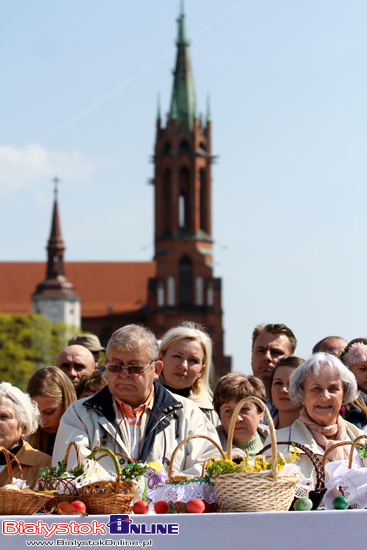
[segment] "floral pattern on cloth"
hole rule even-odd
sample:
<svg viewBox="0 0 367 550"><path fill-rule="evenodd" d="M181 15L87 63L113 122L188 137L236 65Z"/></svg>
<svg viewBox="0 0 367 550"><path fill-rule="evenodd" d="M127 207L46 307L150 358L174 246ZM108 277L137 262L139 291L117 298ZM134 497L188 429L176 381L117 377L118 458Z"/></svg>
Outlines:
<svg viewBox="0 0 367 550"><path fill-rule="evenodd" d="M155 502L162 500L175 503L180 502L186 503L195 498L196 499L204 500L210 504L216 503L217 501L214 487L211 483L205 482L198 481L182 484L178 483L172 484L168 483L149 493L149 498Z"/></svg>
<svg viewBox="0 0 367 550"><path fill-rule="evenodd" d="M343 494L349 501L351 508L360 509L367 509L367 468L364 467L348 469L348 460L328 462L325 467L326 476L326 480L325 484L327 489L323 502L327 510L333 510L332 502L335 497Z"/></svg>

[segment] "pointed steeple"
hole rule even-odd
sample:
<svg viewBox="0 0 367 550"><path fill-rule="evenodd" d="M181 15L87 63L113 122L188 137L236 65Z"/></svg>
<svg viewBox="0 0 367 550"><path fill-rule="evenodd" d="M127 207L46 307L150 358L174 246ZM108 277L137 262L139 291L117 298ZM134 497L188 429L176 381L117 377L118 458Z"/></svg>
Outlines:
<svg viewBox="0 0 367 550"><path fill-rule="evenodd" d="M181 12L178 21L178 31L177 50L176 67L174 73L174 80L171 103L171 118L178 118L178 125L185 122L191 131L193 128L193 121L195 113L195 93L189 53L189 41L187 37L185 21L184 4L183 0L181 0Z"/></svg>
<svg viewBox="0 0 367 550"><path fill-rule="evenodd" d="M47 247L48 255L47 273L45 278L50 279L55 278L59 275L65 276L64 269L64 254L65 248L61 233L58 209L57 192L55 189L55 197L54 202L50 236Z"/></svg>
<svg viewBox="0 0 367 550"><path fill-rule="evenodd" d="M157 122L161 120L161 101L160 94L158 94L157 97Z"/></svg>
<svg viewBox="0 0 367 550"><path fill-rule="evenodd" d="M171 109L171 118L174 119L178 119L178 109L176 96L173 96L172 100Z"/></svg>
<svg viewBox="0 0 367 550"><path fill-rule="evenodd" d="M207 98L207 107L206 118L206 122L211 122L211 111L210 100L210 96L208 93Z"/></svg>
<svg viewBox="0 0 367 550"><path fill-rule="evenodd" d="M35 295L45 294L52 295L76 295L73 285L66 278L64 268L64 258L65 246L61 234L58 204L58 192L57 185L60 180L55 176L52 180L55 186L54 193L54 201L50 236L47 247L47 257L48 255L46 274L46 279L38 285L36 290Z"/></svg>

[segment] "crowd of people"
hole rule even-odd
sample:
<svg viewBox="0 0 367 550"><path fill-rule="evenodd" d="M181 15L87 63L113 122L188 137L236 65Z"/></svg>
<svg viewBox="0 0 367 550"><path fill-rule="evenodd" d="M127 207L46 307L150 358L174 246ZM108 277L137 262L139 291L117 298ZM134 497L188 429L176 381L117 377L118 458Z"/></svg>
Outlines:
<svg viewBox="0 0 367 550"><path fill-rule="evenodd" d="M0 383L0 445L13 454L13 473L16 478L20 462L27 484L34 488L40 468L63 461L69 442L77 442L82 459L87 457L95 446L108 448L117 453L122 466L131 461L150 462L158 460L167 465L177 444L192 435L203 435L215 441L226 451L229 426L235 409L242 399L252 396L264 403L273 419L278 441L297 442L307 447L320 457L337 442L353 440L364 433L367 423L367 339L357 338L348 343L340 337L331 336L323 339L314 346L311 356L306 360L295 355L297 341L291 329L281 323L255 326L252 341L252 375L229 373L217 380L212 393L209 383L212 377L212 341L206 330L196 323L184 322L169 330L159 342L149 328L139 325L127 325L113 333L105 350L95 335L79 335L70 340L57 359L56 366L47 366L36 371L28 381L26 393L6 382ZM269 428L262 407L253 402L247 402L239 412L234 428L232 454L235 461L258 454L270 441ZM218 451L208 438L193 438L181 447L175 457L173 467L175 473L185 475L200 475L203 463L207 458L218 455ZM351 446L340 446L327 456L330 461L348 458L351 451L355 463L363 467L364 461ZM301 450L300 468L305 477L311 477L312 463ZM0 487L9 482L4 453L0 453ZM278 446L285 456L293 449L291 443ZM106 454L99 462L111 470L111 459ZM70 468L76 466L76 454L71 451L68 464ZM100 352L106 352L105 364L101 365Z"/></svg>

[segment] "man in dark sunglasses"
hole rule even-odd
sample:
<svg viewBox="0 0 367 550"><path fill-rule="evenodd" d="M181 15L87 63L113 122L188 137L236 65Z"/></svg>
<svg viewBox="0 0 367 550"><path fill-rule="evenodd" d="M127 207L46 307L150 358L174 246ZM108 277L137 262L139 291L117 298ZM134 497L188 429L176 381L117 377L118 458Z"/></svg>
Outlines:
<svg viewBox="0 0 367 550"><path fill-rule="evenodd" d="M69 442L76 440L83 458L87 456L95 446L102 446L127 456L130 461L151 462L157 460L167 463L179 442L191 435L200 434L211 438L219 443L217 432L193 401L173 394L156 381L164 365L158 359L158 344L155 336L148 328L138 325L128 325L117 330L111 337L106 349L106 373L108 385L95 395L73 403L62 417L54 447L53 460L54 464L63 459ZM205 439L196 438L191 440L177 452L174 467L175 472L190 475L200 474L202 465L205 459L218 453L212 443ZM99 461L107 470L111 470L112 464L108 456ZM72 468L75 455L69 457L68 465ZM121 466L126 464L127 458L120 458Z"/></svg>

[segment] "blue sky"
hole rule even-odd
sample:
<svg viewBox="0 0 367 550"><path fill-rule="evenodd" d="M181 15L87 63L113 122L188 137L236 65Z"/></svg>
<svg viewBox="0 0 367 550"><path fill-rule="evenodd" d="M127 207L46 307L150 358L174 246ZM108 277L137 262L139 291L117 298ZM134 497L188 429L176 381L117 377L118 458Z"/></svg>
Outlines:
<svg viewBox="0 0 367 550"><path fill-rule="evenodd" d="M307 358L315 341L329 334L339 334L347 339L367 335L365 284L367 223L365 214L367 153L366 0L226 0L186 0L185 4L198 109L204 113L207 93L211 96L213 127L213 153L220 156L213 170L213 231L215 242L215 275L223 278L223 301L226 353L232 355L234 370L250 371L250 332L258 322L283 322L292 327L299 341L298 354ZM53 174L61 178L59 201L67 260L150 260L153 254L153 189L146 182L154 173L149 159L153 152L157 95L161 93L162 113L168 112L172 84L178 9L177 0L84 0L72 1L20 0L2 3L0 42L2 79L0 139L0 228L2 236L0 260L44 260L50 226Z"/></svg>

